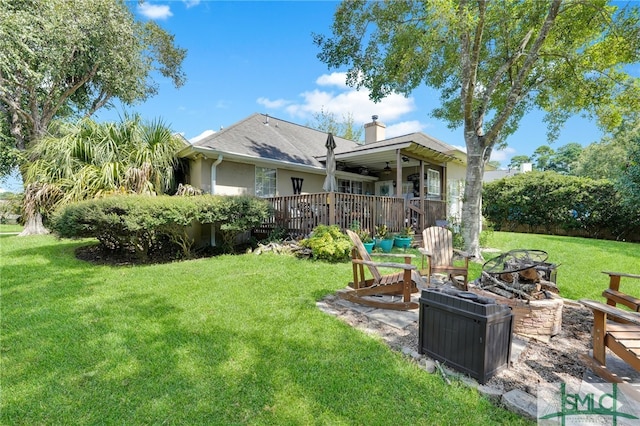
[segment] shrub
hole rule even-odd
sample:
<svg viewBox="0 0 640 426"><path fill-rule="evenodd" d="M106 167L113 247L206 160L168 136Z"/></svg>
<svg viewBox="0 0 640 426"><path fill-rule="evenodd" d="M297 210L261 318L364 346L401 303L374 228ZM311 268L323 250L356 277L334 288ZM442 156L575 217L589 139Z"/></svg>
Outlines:
<svg viewBox="0 0 640 426"><path fill-rule="evenodd" d="M621 207L621 198L613 183L607 180L594 180L589 178L561 175L554 172L532 172L514 176L485 184L483 190L483 215L494 224L496 230L513 230L522 225L527 226L530 232L545 232L551 234L558 229L565 232L576 231L591 237L600 237L609 233L619 238L635 226L629 223L629 218Z"/></svg>
<svg viewBox="0 0 640 426"><path fill-rule="evenodd" d="M327 226L325 225L320 225L313 229L311 236L307 239L301 241L301 245L312 250L312 255L314 259L325 260L331 262L341 262L349 259L350 250L352 246L352 242L346 235L341 232L340 228L336 225Z"/></svg>
<svg viewBox="0 0 640 426"><path fill-rule="evenodd" d="M186 257L190 256L194 242L188 233L189 228L194 222L207 223L218 223L223 231L235 234L251 230L267 218L269 206L265 201L246 196L234 197L203 195L203 196L184 197L128 195L83 201L65 206L52 217L51 229L63 238L77 238L94 237L106 248L110 250L133 252L138 258L144 258L155 251L167 249L177 249Z"/></svg>

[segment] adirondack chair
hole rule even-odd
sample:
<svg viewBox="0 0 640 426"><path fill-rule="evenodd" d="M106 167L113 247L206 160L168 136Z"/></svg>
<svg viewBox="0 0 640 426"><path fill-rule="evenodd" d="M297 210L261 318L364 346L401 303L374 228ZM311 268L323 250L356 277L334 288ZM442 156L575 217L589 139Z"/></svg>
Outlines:
<svg viewBox="0 0 640 426"><path fill-rule="evenodd" d="M609 275L610 279L609 288L604 290L602 296L606 298L608 305L615 307L619 303L624 305L636 312L640 312L640 298L631 295L628 286L625 292L620 290L621 278L623 277L627 278L640 279L640 275L636 275L616 272L607 272L603 271L603 273ZM636 284L640 284L639 280ZM638 292L638 296L640 296L640 292ZM635 288L638 289L637 285Z"/></svg>
<svg viewBox="0 0 640 426"><path fill-rule="evenodd" d="M419 303L411 301L411 294L419 291L418 286L427 286L418 272L416 266L411 264L412 255L408 254L395 255L391 254L384 254L385 257L404 257L404 263L384 262L374 262L357 234L350 230L346 231L354 245L352 253L353 282L349 283L350 288L336 292L339 297L356 303L386 309L403 310L418 309ZM401 269L402 272L385 275L380 274L379 267ZM388 295L403 296L398 300L384 300L378 296ZM366 278L364 266L366 266L373 278Z"/></svg>
<svg viewBox="0 0 640 426"><path fill-rule="evenodd" d="M582 359L596 374L608 381L621 383L625 380L612 372L606 367L606 347L636 370L640 372L640 299L629 294L629 287L625 287L626 293L621 291L620 286L622 277L640 279L640 275L602 271L609 276L609 287L603 291L602 295L606 300L606 304L588 300L579 300L582 304L592 309L594 316L594 321L592 333L592 341L593 355L582 354ZM634 312L617 308L617 304L623 304Z"/></svg>
<svg viewBox="0 0 640 426"><path fill-rule="evenodd" d="M470 255L462 251L453 248L453 240L451 231L443 227L435 226L427 228L422 231L423 243L423 247L418 248L422 255L422 268L419 274L427 276L427 281L430 282L432 274L437 273L445 273L454 285L468 291L468 264ZM454 257L454 253L459 254L463 258L465 262L464 266L455 266L453 262ZM425 270L425 259L428 266ZM461 280L457 279L461 276Z"/></svg>
<svg viewBox="0 0 640 426"><path fill-rule="evenodd" d="M592 333L592 343L593 357L586 354L581 354L582 361L598 375L609 382L625 383L625 378L618 376L606 367L606 348L610 350L637 371L640 371L640 314L623 310L609 305L589 300L579 300L582 304L592 309L594 316L594 321Z"/></svg>

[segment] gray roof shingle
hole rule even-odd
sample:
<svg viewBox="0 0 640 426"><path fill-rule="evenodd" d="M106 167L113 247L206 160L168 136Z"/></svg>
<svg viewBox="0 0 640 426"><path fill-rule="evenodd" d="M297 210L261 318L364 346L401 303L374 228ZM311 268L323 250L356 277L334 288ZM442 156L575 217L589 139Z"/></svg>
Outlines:
<svg viewBox="0 0 640 426"><path fill-rule="evenodd" d="M240 121L193 144L194 147L201 147L223 152L258 158L295 163L318 167L325 167L316 157L322 157L326 155L326 144L327 133L289 122L263 114L256 113ZM360 145L355 142L334 136L337 145L336 150L352 150Z"/></svg>

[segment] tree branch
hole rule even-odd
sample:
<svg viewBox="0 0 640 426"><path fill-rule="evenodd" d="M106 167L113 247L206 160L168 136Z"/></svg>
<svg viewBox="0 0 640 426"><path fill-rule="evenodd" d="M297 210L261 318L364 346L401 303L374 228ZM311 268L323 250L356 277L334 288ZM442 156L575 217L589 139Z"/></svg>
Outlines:
<svg viewBox="0 0 640 426"><path fill-rule="evenodd" d="M480 51L482 47L482 40L484 31L486 11L486 0L478 0L478 22L476 29L473 45L471 52L471 69L470 82L467 97L468 98L463 101L468 104L471 109L473 108L474 99L476 91L477 79L477 75L479 63ZM478 136L481 136L484 116L484 111L480 110L475 113L473 118L474 130Z"/></svg>
<svg viewBox="0 0 640 426"><path fill-rule="evenodd" d="M113 97L103 90L102 90L98 97L93 102L91 107L87 112L85 116L88 117L92 115L99 109L105 105L111 98L111 97Z"/></svg>
<svg viewBox="0 0 640 426"><path fill-rule="evenodd" d="M522 92L524 83L533 67L538 59L538 55L559 13L562 0L553 0L539 34L527 55L522 67L519 72L509 92L505 106L497 117L486 136L486 140L493 144L517 104L524 96Z"/></svg>
<svg viewBox="0 0 640 426"><path fill-rule="evenodd" d="M516 52L497 70L492 80L486 88L485 91L482 102L482 106L483 110L485 110L491 96L495 90L503 76L524 53L525 48L533 34L533 29L531 29L525 36Z"/></svg>
<svg viewBox="0 0 640 426"><path fill-rule="evenodd" d="M52 120L54 115L73 93L74 93L83 85L92 78L94 77L97 72L98 68L98 64L94 64L93 68L81 78L74 84L68 88L60 95L55 103L45 112L43 108L43 114L45 118L48 122ZM53 93L49 93L49 98L54 98Z"/></svg>

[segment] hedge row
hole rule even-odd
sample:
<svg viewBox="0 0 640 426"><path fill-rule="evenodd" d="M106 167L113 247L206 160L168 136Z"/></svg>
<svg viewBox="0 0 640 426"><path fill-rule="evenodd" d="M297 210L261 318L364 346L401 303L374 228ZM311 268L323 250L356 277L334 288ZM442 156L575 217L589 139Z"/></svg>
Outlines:
<svg viewBox="0 0 640 426"><path fill-rule="evenodd" d="M561 175L554 172L530 172L484 184L483 192L483 216L493 224L495 230L513 230L525 227L531 232L541 232L553 234L560 230L567 234L582 235L595 238L636 239L640 230L640 219L637 212L631 212L624 208L621 198L613 183L607 180L594 180L589 178Z"/></svg>
<svg viewBox="0 0 640 426"><path fill-rule="evenodd" d="M270 206L266 201L254 197L244 196L226 196L204 195L189 197L127 195L84 201L65 206L52 217L50 227L58 235L63 238L97 238L104 247L111 250L125 250L136 254L139 258L143 258L155 251L179 248L184 256L190 256L193 246L193 239L189 235L189 228L193 223L210 224L219 224L226 243L232 245L236 236L257 226L268 218Z"/></svg>

